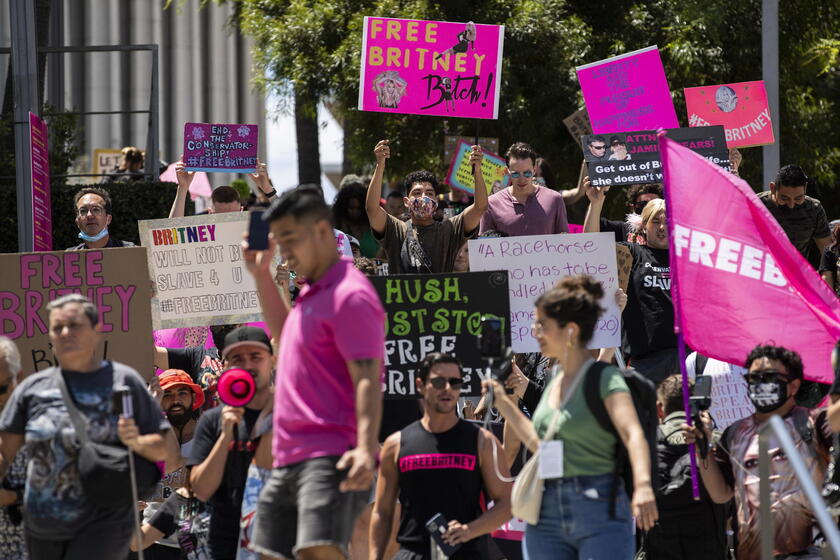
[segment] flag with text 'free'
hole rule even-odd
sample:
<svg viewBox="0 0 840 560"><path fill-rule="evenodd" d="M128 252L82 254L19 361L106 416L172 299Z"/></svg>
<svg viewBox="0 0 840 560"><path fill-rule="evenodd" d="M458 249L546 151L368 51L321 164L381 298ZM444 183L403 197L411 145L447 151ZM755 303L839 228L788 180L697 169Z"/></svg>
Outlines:
<svg viewBox="0 0 840 560"><path fill-rule="evenodd" d="M794 350L803 357L805 379L831 384L834 377L830 362L831 352L840 335L840 304L832 291L790 242L786 234L747 183L665 136L660 134L660 152L663 162L672 266L676 284L672 287L677 325L681 328L686 344L702 354L731 363L742 364L751 350L758 344L774 344Z"/></svg>

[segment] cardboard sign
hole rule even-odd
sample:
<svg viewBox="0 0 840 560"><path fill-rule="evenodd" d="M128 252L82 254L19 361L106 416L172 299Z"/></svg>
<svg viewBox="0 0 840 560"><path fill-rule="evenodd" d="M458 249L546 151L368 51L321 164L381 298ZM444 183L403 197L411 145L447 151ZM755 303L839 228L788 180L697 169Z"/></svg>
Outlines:
<svg viewBox="0 0 840 560"><path fill-rule="evenodd" d="M447 135L444 138L444 162L451 162L456 150L462 141L471 145L475 142L475 137ZM478 137L478 144L485 152L489 152L499 154L499 139L491 137Z"/></svg>
<svg viewBox="0 0 840 560"><path fill-rule="evenodd" d="M580 136L592 134L592 127L586 108L581 108L571 115L562 120L574 139L577 142Z"/></svg>
<svg viewBox="0 0 840 560"><path fill-rule="evenodd" d="M104 174L112 172L118 165L122 154L121 149L97 148L93 150L92 167L92 173L96 175Z"/></svg>
<svg viewBox="0 0 840 560"><path fill-rule="evenodd" d="M656 131L639 131L635 132L595 135L581 137L584 157L587 163L592 186L622 186L634 184L661 183L663 178ZM725 169L729 170L729 157L722 126L710 126L708 127L680 128L666 131L668 137L673 139Z"/></svg>
<svg viewBox="0 0 840 560"><path fill-rule="evenodd" d="M478 348L477 336L480 331L480 322L483 314L500 318L506 335L506 343L510 344L508 289L507 275L499 271L422 275L400 275L369 278L378 292L386 312L386 339L385 366L386 374L383 392L386 398L416 398L415 373L419 364L426 355L433 352L454 353L462 363L465 379L461 395L480 395L480 381L477 371L484 367Z"/></svg>
<svg viewBox="0 0 840 560"><path fill-rule="evenodd" d="M510 319L512 347L515 352L539 352L539 346L531 331L531 326L534 322L534 303L541 294L555 286L560 279L567 276L585 274L592 276L602 283L605 295L600 305L606 310L598 320L589 348L617 347L620 343L620 314L614 295L619 286L616 261L615 240L611 232L568 235L562 234L497 238L483 238L469 241L470 271L507 270L509 278Z"/></svg>
<svg viewBox="0 0 840 560"><path fill-rule="evenodd" d="M659 128L677 128L679 125L658 48L652 46L615 57L577 67L577 73L593 132L597 134Z"/></svg>
<svg viewBox="0 0 840 560"><path fill-rule="evenodd" d="M243 323L261 321L262 314L253 277L246 271L241 250L242 233L247 231L249 214L245 211L170 219L148 220L138 222L141 243L148 248L148 266L156 291L156 297L152 299L152 316L155 329Z"/></svg>
<svg viewBox="0 0 840 560"><path fill-rule="evenodd" d="M447 182L450 186L469 193L474 193L475 185L472 166L470 165L469 158L471 147L470 143L463 141L459 143L458 148L451 162L447 176ZM484 157L481 164L481 170L488 193L493 194L502 190L509 185L510 178L506 171L507 169L505 159L492 152L483 151Z"/></svg>
<svg viewBox="0 0 840 560"><path fill-rule="evenodd" d="M48 142L48 132L46 124L37 116L29 112L30 132L32 192L33 202L32 210L33 214L33 250L38 251L52 251L52 227L51 194Z"/></svg>
<svg viewBox="0 0 840 560"><path fill-rule="evenodd" d="M497 119L504 32L504 26L373 17L364 17L364 24L358 106L360 110L395 113L455 117Z"/></svg>
<svg viewBox="0 0 840 560"><path fill-rule="evenodd" d="M147 379L153 374L151 310L149 305L150 288L145 247L26 253L0 254L0 333L14 340L21 353L23 371L28 374L57 365L48 334L49 318L46 308L49 302L69 293L82 293L97 306L103 341L97 350L97 357L117 361L131 366Z"/></svg>
<svg viewBox="0 0 840 560"><path fill-rule="evenodd" d="M184 147L183 156L187 171L250 173L255 172L257 163L258 137L258 125L236 124L185 123L184 132Z"/></svg>
<svg viewBox="0 0 840 560"><path fill-rule="evenodd" d="M725 135L728 147L747 147L771 144L775 142L765 87L763 80L713 86L685 88L686 105L690 127L700 126L723 125L725 129Z"/></svg>

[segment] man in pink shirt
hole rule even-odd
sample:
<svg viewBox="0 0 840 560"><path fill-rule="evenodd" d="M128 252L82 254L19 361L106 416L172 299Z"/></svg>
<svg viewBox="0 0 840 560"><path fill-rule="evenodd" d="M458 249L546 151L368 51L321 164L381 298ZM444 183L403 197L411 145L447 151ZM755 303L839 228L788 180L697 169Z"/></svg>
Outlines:
<svg viewBox="0 0 840 560"><path fill-rule="evenodd" d="M245 261L255 278L266 323L275 337L280 337L275 390L272 473L261 494L257 509L252 548L272 558L314 560L339 560L347 557L347 546L356 516L366 503L377 462L384 342L384 312L375 289L351 261L336 254L330 210L317 188L300 187L281 196L263 216L270 224L271 235L267 251L245 251ZM277 290L271 272L271 259L278 245L285 263L307 280L293 307Z"/></svg>
<svg viewBox="0 0 840 560"><path fill-rule="evenodd" d="M565 206L562 195L558 192L534 183L534 170L537 154L530 145L518 141L510 147L506 154L508 172L511 178L511 186L490 196L488 209L483 215L480 222L480 233L490 230L503 231L510 236L543 235L569 232Z"/></svg>

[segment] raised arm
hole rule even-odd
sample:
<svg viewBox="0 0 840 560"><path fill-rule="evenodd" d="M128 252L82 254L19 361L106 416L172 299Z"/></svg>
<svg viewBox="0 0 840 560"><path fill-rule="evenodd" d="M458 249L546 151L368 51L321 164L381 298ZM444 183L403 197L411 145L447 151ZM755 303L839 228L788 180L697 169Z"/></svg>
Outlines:
<svg viewBox="0 0 840 560"><path fill-rule="evenodd" d="M464 210L463 224L465 232L472 232L479 226L482 216L488 208L488 195L486 186L481 169L481 163L483 159L483 154L479 145L473 145L470 155L470 163L474 173L474 202Z"/></svg>
<svg viewBox="0 0 840 560"><path fill-rule="evenodd" d="M261 251L249 250L247 240L242 242L243 258L250 274L254 277L265 322L269 327L272 337L279 340L285 320L291 309L291 304L288 298L282 297L271 271L272 260L277 250L277 244L274 239L273 234L269 234L268 241L268 249ZM248 234L243 234L244 238Z"/></svg>
<svg viewBox="0 0 840 560"><path fill-rule="evenodd" d="M376 158L376 165L372 179L367 191L366 202L366 211L371 228L378 234L384 234L387 221L387 214L384 209L380 206L380 199L382 195L382 187L385 165L385 160L390 157L390 153L389 140L381 140L375 146L374 151Z"/></svg>
<svg viewBox="0 0 840 560"><path fill-rule="evenodd" d="M175 167L178 186L175 199L173 203L169 214L169 218L177 218L184 217L185 213L186 198L192 181L196 172L186 172L182 154L180 161L177 162Z"/></svg>
<svg viewBox="0 0 840 560"><path fill-rule="evenodd" d="M587 197L590 201L587 211L584 223L584 233L596 233L600 232L600 221L603 205L608 191L610 187L592 187L588 177L586 177L584 183Z"/></svg>
<svg viewBox="0 0 840 560"><path fill-rule="evenodd" d="M258 159L257 160L256 173L247 173L248 177L252 180L258 189L271 201L277 198L277 194L276 191L272 185L267 170L267 165Z"/></svg>
<svg viewBox="0 0 840 560"><path fill-rule="evenodd" d="M574 189L564 190L561 193L565 203L568 207L576 203L584 196L586 188L586 182L588 178L588 173L586 161L584 160L582 164L577 185Z"/></svg>

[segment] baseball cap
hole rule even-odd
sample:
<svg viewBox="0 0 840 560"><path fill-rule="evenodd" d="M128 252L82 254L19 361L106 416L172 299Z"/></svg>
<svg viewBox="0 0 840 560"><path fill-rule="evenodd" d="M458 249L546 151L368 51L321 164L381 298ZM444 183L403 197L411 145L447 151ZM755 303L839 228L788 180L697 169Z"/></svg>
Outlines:
<svg viewBox="0 0 840 560"><path fill-rule="evenodd" d="M270 353L273 353L269 337L262 328L246 325L233 330L224 337L224 345L221 354L222 359L225 359L230 352L234 349L246 345L253 345L260 346Z"/></svg>
<svg viewBox="0 0 840 560"><path fill-rule="evenodd" d="M203 391L198 385L194 383L192 379L185 371L176 369L169 369L160 374L159 379L159 383L162 390L166 390L177 385L183 385L188 387L194 392L193 410L200 408L203 404L205 399Z"/></svg>

